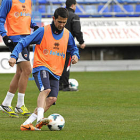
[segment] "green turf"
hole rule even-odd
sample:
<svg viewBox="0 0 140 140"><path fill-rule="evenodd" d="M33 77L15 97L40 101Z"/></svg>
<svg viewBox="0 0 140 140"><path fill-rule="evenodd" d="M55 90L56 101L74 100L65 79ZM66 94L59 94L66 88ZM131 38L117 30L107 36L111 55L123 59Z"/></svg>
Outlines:
<svg viewBox="0 0 140 140"><path fill-rule="evenodd" d="M58 100L55 106L52 106L45 115L46 117L53 113L58 113L62 115L65 119L66 123L64 129L61 131L50 131L45 125L42 129L42 131L35 131L33 132L29 131L24 132L20 131L20 125L27 119L22 117L18 119L13 118L9 118L7 114L0 112L0 140L64 140L140 140L140 71L123 71L121 72L71 72L71 78L77 79L79 83L79 91L75 92L59 92ZM35 81L29 81L26 93L25 100L26 105L32 112L36 106L36 102L37 98L39 92L34 82ZM6 94L11 79L13 75L11 74L0 74L0 103L2 102ZM15 95L12 105L15 106L16 104L17 95Z"/></svg>

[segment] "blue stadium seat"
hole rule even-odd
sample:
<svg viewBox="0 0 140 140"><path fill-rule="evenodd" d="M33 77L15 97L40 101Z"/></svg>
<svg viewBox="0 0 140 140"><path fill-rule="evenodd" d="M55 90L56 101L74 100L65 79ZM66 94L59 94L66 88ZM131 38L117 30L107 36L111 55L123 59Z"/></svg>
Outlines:
<svg viewBox="0 0 140 140"><path fill-rule="evenodd" d="M92 14L97 13L97 9L95 5L85 5L85 9L84 7L86 14Z"/></svg>
<svg viewBox="0 0 140 140"><path fill-rule="evenodd" d="M129 13L125 13L125 11L121 9L122 8L118 5L113 5L112 13L113 11L117 14L114 16L118 17L122 17L131 16L135 16L132 14L134 11L133 5L123 5L123 8Z"/></svg>
<svg viewBox="0 0 140 140"><path fill-rule="evenodd" d="M139 0L118 0L118 2L123 3L127 2L128 3L133 3Z"/></svg>
<svg viewBox="0 0 140 140"><path fill-rule="evenodd" d="M47 0L37 0L39 4L46 4L47 2Z"/></svg>
<svg viewBox="0 0 140 140"><path fill-rule="evenodd" d="M38 3L41 4L46 4L52 2L53 3L57 3L55 4L59 3L58 4L60 3L59 0L38 0Z"/></svg>
<svg viewBox="0 0 140 140"><path fill-rule="evenodd" d="M140 5L136 5L135 10L135 12L140 12Z"/></svg>
<svg viewBox="0 0 140 140"><path fill-rule="evenodd" d="M110 10L108 6L101 12L104 14L101 14L105 17L111 17L113 15L109 14ZM98 5L98 13L101 11L104 6L105 5Z"/></svg>
<svg viewBox="0 0 140 140"><path fill-rule="evenodd" d="M84 11L84 9L83 5L79 5L80 7L80 9L77 5L76 8L75 13L83 13L82 10Z"/></svg>
<svg viewBox="0 0 140 140"><path fill-rule="evenodd" d="M59 2L61 2L65 3L67 1L65 0L59 0Z"/></svg>
<svg viewBox="0 0 140 140"><path fill-rule="evenodd" d="M47 5L39 5L39 8L38 6L39 10L38 8L39 12L42 13L40 14L47 13L46 6ZM43 18L45 18L45 15L42 15Z"/></svg>
<svg viewBox="0 0 140 140"><path fill-rule="evenodd" d="M85 11L84 6L82 5L77 5L76 8L75 13L77 14L81 17L88 17L88 15L83 15ZM79 6L80 6L80 7L79 8Z"/></svg>
<svg viewBox="0 0 140 140"><path fill-rule="evenodd" d="M100 2L105 3L109 1L107 0L96 0L96 2ZM89 0L87 0L87 1L88 1Z"/></svg>
<svg viewBox="0 0 140 140"><path fill-rule="evenodd" d="M59 7L61 6L59 5L53 5L51 9L52 14L54 14L55 10Z"/></svg>
<svg viewBox="0 0 140 140"><path fill-rule="evenodd" d="M48 2L59 2L59 0L45 0Z"/></svg>
<svg viewBox="0 0 140 140"><path fill-rule="evenodd" d="M32 4L36 4L37 2L37 0L32 0Z"/></svg>
<svg viewBox="0 0 140 140"><path fill-rule="evenodd" d="M140 5L136 5L135 10L135 14L133 14L137 17L139 17L140 15Z"/></svg>
<svg viewBox="0 0 140 140"><path fill-rule="evenodd" d="M124 8L128 13L127 17L128 16L133 16L134 9L132 4L131 6L129 3L129 5L125 5L123 6Z"/></svg>
<svg viewBox="0 0 140 140"><path fill-rule="evenodd" d="M48 16L46 17L51 17L54 13L54 11L60 6L58 5L51 5L53 6L49 5L47 7L47 12Z"/></svg>
<svg viewBox="0 0 140 140"><path fill-rule="evenodd" d="M126 17L126 15L122 9L121 9L119 5L112 5L110 10L111 12L115 12L115 16L118 17Z"/></svg>
<svg viewBox="0 0 140 140"><path fill-rule="evenodd" d="M86 0L75 0L78 2L84 2Z"/></svg>

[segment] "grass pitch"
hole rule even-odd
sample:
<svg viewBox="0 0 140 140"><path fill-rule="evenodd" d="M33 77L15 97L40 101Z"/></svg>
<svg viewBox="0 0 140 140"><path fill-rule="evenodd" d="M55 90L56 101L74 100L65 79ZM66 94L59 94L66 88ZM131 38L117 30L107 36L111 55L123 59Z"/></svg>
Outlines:
<svg viewBox="0 0 140 140"><path fill-rule="evenodd" d="M73 92L59 92L58 101L57 99L56 105L51 107L45 114L46 117L53 113L58 113L62 115L65 119L66 123L64 129L60 131L50 131L45 125L42 129L42 131L20 131L20 126L26 119L21 116L17 119L18 118L9 118L8 115L0 111L0 140L64 140L140 140L140 71L124 71L120 72L72 72L70 77L78 80L79 84L79 91ZM37 97L39 93L34 81L29 81L28 86L26 91L25 102L26 105L31 112L33 112L35 107L36 107ZM4 98L9 87L9 84L14 74L0 74L0 104ZM17 93L13 100L12 104L13 108L16 105Z"/></svg>

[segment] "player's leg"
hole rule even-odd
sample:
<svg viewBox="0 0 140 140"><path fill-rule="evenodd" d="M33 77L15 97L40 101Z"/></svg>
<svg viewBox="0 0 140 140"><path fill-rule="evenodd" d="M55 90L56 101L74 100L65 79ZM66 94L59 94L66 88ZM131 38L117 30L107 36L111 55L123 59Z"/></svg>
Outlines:
<svg viewBox="0 0 140 140"><path fill-rule="evenodd" d="M44 108L45 100L49 93L50 93L50 89L49 74L47 71L42 71L44 70L37 72L33 74L35 81L35 82L37 86L40 91L40 93L37 100L37 107L34 112L35 113L32 113L30 117L21 125L20 129L23 130L25 130L22 128L28 128L28 125L31 124L37 119L37 121L38 129L42 128L39 126L49 123L49 120L46 118L44 118Z"/></svg>
<svg viewBox="0 0 140 140"><path fill-rule="evenodd" d="M10 92L14 94L15 94L16 90L17 92L18 87L18 83L20 78L21 72L21 70L19 66L17 64L16 71L16 72L13 78L10 83L9 92Z"/></svg>
<svg viewBox="0 0 140 140"><path fill-rule="evenodd" d="M51 106L51 104L52 106L54 102L56 102L58 94L59 88L59 81L52 76L50 74L50 79L49 77L50 81L51 91L48 96L49 97L45 98L46 101L44 106L43 115L45 111L46 112ZM38 120L36 126L37 128L41 129L43 125L48 125L49 121L49 119L47 118L42 118L44 119L40 119L40 123ZM38 109L38 114L41 114L39 111Z"/></svg>
<svg viewBox="0 0 140 140"><path fill-rule="evenodd" d="M50 93L46 99L46 103L44 108L44 112L46 112L51 106L52 105L57 101L57 98L59 90L59 80L56 79L52 76L50 76L50 80L51 92Z"/></svg>
<svg viewBox="0 0 140 140"><path fill-rule="evenodd" d="M71 55L68 53L67 52L66 59L64 69L61 77L60 78L60 82L59 86L60 90L66 91L70 91L69 84L70 69L71 65Z"/></svg>
<svg viewBox="0 0 140 140"><path fill-rule="evenodd" d="M18 115L19 114L16 114L12 106L11 105L12 101L16 91L17 91L18 87L18 82L20 77L21 71L21 69L17 66L16 72L13 78L10 83L9 89L5 98L4 101L3 100L1 107L0 105L0 109L8 114L9 114L10 117L16 117L17 119Z"/></svg>
<svg viewBox="0 0 140 140"><path fill-rule="evenodd" d="M25 48L22 52L22 53L19 54L19 57L17 61L17 65L18 67L21 71L20 77L18 83L18 97L17 104L15 110L18 113L22 114L24 116L29 116L31 115L30 111L27 111L29 110L25 107L24 98L27 85L29 76L30 76L32 69L31 71L31 66L29 58L29 47Z"/></svg>
<svg viewBox="0 0 140 140"><path fill-rule="evenodd" d="M36 115L37 113L37 122L36 127L40 129L43 125L48 124L49 122L48 118L44 118L44 108L47 96L48 96L51 90L50 85L50 78L49 80L50 75L48 71L44 70L42 70L34 74L33 75L37 86L41 92L40 93L37 100L37 108L34 112Z"/></svg>
<svg viewBox="0 0 140 140"><path fill-rule="evenodd" d="M18 66L21 70L21 72L18 85L19 90L18 88L19 93L21 93L25 94L26 89L28 81L28 79L30 75L32 70L31 69L30 61L24 61L19 63L18 62Z"/></svg>

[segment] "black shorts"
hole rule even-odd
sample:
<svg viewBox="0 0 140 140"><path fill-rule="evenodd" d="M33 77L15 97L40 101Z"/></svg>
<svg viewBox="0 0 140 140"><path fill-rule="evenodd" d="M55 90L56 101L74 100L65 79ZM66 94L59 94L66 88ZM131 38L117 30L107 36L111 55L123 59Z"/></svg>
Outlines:
<svg viewBox="0 0 140 140"><path fill-rule="evenodd" d="M49 97L56 97L58 96L59 86L59 80L58 80L52 76L49 72L45 70L41 70L41 71L34 73L33 74L36 84L39 90L41 91L49 89L51 89L51 91L48 96Z"/></svg>
<svg viewBox="0 0 140 140"><path fill-rule="evenodd" d="M28 45L27 47L23 49L21 53L19 53L19 56L17 60L17 63L24 61L30 61L30 56L29 58L30 52L30 47ZM17 42L14 42L15 47L17 44Z"/></svg>

